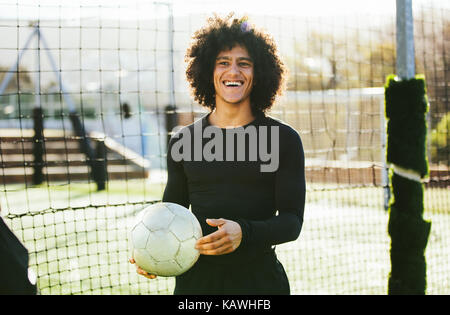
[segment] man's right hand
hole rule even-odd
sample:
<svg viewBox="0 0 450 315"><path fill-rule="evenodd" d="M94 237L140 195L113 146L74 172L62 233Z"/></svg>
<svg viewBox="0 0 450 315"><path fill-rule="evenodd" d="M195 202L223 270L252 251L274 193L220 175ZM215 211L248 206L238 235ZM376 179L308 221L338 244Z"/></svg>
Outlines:
<svg viewBox="0 0 450 315"><path fill-rule="evenodd" d="M136 264L136 272L141 275L149 279L155 279L157 276L154 274L152 274L148 273L141 268ZM135 260L133 258L129 258L129 262L132 264L135 264Z"/></svg>

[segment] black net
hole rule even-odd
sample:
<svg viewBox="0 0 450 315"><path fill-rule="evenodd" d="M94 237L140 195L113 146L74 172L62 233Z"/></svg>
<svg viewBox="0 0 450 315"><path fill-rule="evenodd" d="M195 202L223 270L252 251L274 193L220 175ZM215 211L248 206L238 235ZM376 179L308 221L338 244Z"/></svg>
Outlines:
<svg viewBox="0 0 450 315"><path fill-rule="evenodd" d="M173 278L146 279L136 274L135 269L129 262L127 232L137 212L147 205L161 199L166 179L166 144L175 126L189 124L207 112L190 97L185 77L184 56L193 32L204 25L207 17L227 6L215 1L177 1L165 3L146 1L12 1L0 0L0 187L1 215L30 251L30 266L37 275L41 294L171 294L174 283ZM390 270L387 201L389 195L385 157L384 85L387 75L395 73L395 3L372 1L365 7L352 2L340 4L338 10L330 13L331 1L318 1L321 10L286 1L270 13L273 3L262 1L257 5L267 11L235 11L238 15L246 13L256 26L264 28L274 37L290 73L287 90L269 113L295 127L301 135L306 155L307 198L303 230L298 240L277 247L277 253L288 274L293 294L385 294ZM414 1L414 24L417 72L425 75L430 106L428 148L431 178L425 184L425 217L433 222L426 254L427 262L428 294L448 294L450 274L449 124L450 116L448 104L450 9L446 1Z"/></svg>

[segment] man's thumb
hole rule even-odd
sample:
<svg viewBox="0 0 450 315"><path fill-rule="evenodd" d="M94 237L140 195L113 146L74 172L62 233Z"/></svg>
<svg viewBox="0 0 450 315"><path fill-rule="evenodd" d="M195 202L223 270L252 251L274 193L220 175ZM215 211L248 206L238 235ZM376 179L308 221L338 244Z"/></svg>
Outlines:
<svg viewBox="0 0 450 315"><path fill-rule="evenodd" d="M206 219L207 224L214 227L218 227L224 224L225 224L226 221L225 220L221 218L222 219Z"/></svg>

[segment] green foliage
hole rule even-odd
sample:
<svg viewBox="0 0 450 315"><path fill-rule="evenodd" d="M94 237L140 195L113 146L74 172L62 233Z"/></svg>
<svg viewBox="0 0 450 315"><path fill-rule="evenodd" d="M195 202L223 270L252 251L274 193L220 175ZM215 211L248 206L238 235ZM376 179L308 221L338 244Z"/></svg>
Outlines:
<svg viewBox="0 0 450 315"><path fill-rule="evenodd" d="M427 126L425 113L428 111L428 103L426 95L425 81L423 77L418 77L408 80L398 81L394 75L388 77L385 89L386 115L388 119L387 132L387 161L407 169L411 169L417 171L423 177L429 174L428 161L426 153L426 146Z"/></svg>
<svg viewBox="0 0 450 315"><path fill-rule="evenodd" d="M85 107L82 112L82 116L86 118L90 118L93 119L97 118L96 109L92 107ZM58 109L54 110L53 117L57 119L61 119L63 117L68 117L69 115L69 110L66 108L62 109ZM78 112L81 116L81 111L82 110L78 109Z"/></svg>
<svg viewBox="0 0 450 315"><path fill-rule="evenodd" d="M391 238L391 264L392 268L389 277L389 294L424 294L426 287L426 269L425 250L430 232L431 223L423 220L423 184L406 179L391 172L392 191L393 195L390 206L390 214L388 226L388 231Z"/></svg>
<svg viewBox="0 0 450 315"><path fill-rule="evenodd" d="M388 231L391 238L391 272L389 276L388 294L425 294L426 286L426 262L424 254L430 232L431 223L423 220L424 204L424 189L423 184L403 177L396 174L391 170L390 176L392 196L389 207L389 215ZM428 110L428 103L426 95L425 81L423 77L418 77L408 80L399 81L392 74L387 80L385 88L386 116L388 120L387 133L387 161L407 169L416 170L423 178L429 171L426 150L427 124L425 115Z"/></svg>
<svg viewBox="0 0 450 315"><path fill-rule="evenodd" d="M16 93L20 90L21 92L28 91L33 91L34 87L34 84L31 78L30 73L31 73L27 68L20 66L18 70L13 75L9 81L5 91L3 92L10 93ZM4 78L9 71L9 67L0 66L0 82L2 82Z"/></svg>
<svg viewBox="0 0 450 315"><path fill-rule="evenodd" d="M431 160L435 162L442 162L448 164L449 159L450 147L450 135L449 131L450 121L450 112L449 112L443 116L436 127L432 132L431 137Z"/></svg>
<svg viewBox="0 0 450 315"><path fill-rule="evenodd" d="M288 85L288 89L294 91L306 91L330 89L344 89L382 86L387 75L395 70L395 44L389 36L391 31L387 28L385 32L381 32L375 37L366 37L363 33L356 30L346 30L340 33L338 29L330 30L317 30L313 29L304 34L297 34L299 40L294 45L294 54L286 56L286 62L290 72Z"/></svg>

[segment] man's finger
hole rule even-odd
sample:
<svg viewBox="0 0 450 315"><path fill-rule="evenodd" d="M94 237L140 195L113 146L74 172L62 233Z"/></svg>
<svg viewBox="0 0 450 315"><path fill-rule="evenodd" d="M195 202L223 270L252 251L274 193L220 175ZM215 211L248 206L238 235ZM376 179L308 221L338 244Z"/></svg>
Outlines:
<svg viewBox="0 0 450 315"><path fill-rule="evenodd" d="M201 244L213 242L222 238L226 233L226 232L222 230L218 230L201 238L197 240L197 244Z"/></svg>
<svg viewBox="0 0 450 315"><path fill-rule="evenodd" d="M211 242L201 243L197 243L195 248L199 250L208 250L215 249L219 248L229 241L228 237L224 236L226 237L222 237L216 240Z"/></svg>
<svg viewBox="0 0 450 315"><path fill-rule="evenodd" d="M206 219L207 224L211 226L216 227L220 226L226 223L226 220L221 218L219 219Z"/></svg>
<svg viewBox="0 0 450 315"><path fill-rule="evenodd" d="M205 255L221 255L226 254L232 252L233 249L231 244L227 242L222 246L218 248L212 249L205 249L199 250L200 254Z"/></svg>
<svg viewBox="0 0 450 315"><path fill-rule="evenodd" d="M155 279L156 277L156 275L152 274L150 274L141 268L139 266L137 269L137 273L146 277L147 278L151 279Z"/></svg>

